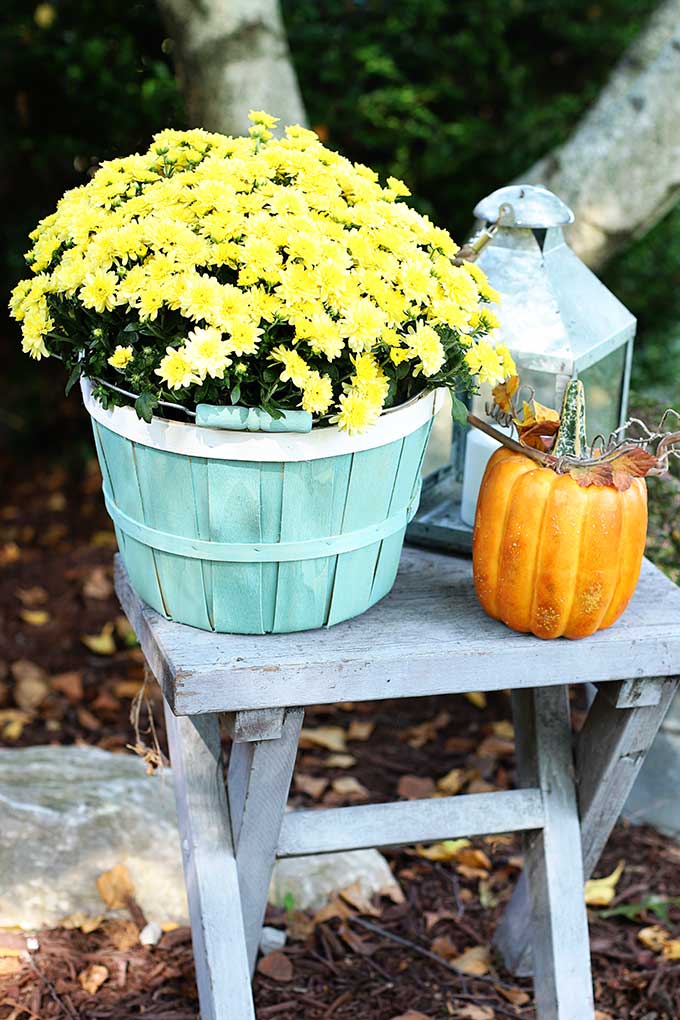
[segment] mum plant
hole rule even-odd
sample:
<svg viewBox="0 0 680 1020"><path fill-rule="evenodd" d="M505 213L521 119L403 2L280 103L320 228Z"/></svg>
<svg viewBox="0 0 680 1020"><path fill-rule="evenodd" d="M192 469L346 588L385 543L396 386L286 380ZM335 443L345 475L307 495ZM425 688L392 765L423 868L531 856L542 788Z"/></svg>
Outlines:
<svg viewBox="0 0 680 1020"><path fill-rule="evenodd" d="M34 274L15 287L9 307L23 329L22 349L35 359L57 355L68 369L68 390L81 374L95 381L94 393L105 408L127 402L135 394L137 414L149 421L160 401L191 409L200 403L260 407L276 418L284 411L302 407L319 423L334 423L351 434L370 427L383 409L405 402L428 387L471 391L478 381L496 383L514 370L509 352L488 339L498 321L488 305L497 298L479 267L456 259L458 249L448 233L398 199L410 194L403 183L391 177L383 187L373 171L324 147L314 132L292 125L280 140L272 137L275 117L253 111L249 137L231 138L201 130L160 132L146 153L105 162L86 185L68 192L31 235L33 245L26 258ZM455 414L465 415L461 403L454 400Z"/></svg>

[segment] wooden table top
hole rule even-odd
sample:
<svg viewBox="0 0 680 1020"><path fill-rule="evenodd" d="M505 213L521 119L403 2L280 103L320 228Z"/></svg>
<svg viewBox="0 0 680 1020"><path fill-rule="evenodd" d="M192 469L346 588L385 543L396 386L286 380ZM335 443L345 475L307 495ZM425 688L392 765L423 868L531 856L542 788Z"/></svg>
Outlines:
<svg viewBox="0 0 680 1020"><path fill-rule="evenodd" d="M116 556L116 591L150 665L175 713L181 715L465 692L680 675L680 590L647 560L643 565L640 581L629 608L614 626L579 642L562 639L547 641L514 632L484 614L474 592L470 559L406 547L393 591L364 615L331 628L283 635L249 636L211 633L169 621L144 604L131 588L120 556Z"/></svg>

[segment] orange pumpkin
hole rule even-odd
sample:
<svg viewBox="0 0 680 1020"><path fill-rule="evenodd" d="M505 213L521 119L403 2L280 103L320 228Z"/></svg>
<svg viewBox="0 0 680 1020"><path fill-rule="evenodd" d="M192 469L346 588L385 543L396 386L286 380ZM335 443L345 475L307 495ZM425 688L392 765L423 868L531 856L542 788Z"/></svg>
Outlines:
<svg viewBox="0 0 680 1020"><path fill-rule="evenodd" d="M473 542L474 585L485 612L517 631L530 632L541 638L582 638L613 624L625 610L637 584L644 550L647 525L647 492L644 478L635 478L624 492L610 485L581 487L569 474L559 474L518 452L501 447L490 459L483 479L476 514Z"/></svg>

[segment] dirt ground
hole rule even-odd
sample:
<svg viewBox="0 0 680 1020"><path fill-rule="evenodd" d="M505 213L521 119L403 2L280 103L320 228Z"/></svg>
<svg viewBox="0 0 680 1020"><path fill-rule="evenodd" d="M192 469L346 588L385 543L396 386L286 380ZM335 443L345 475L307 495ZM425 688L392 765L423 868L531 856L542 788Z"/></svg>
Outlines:
<svg viewBox="0 0 680 1020"><path fill-rule="evenodd" d="M533 1016L531 983L510 977L489 950L493 929L522 866L520 846L512 836L473 840L469 847L408 848L385 854L403 893L400 903L379 897L369 904L349 890L316 918L290 908L270 911L267 922L288 932L286 948L261 964L254 984L258 1018L364 1020L527 1019ZM27 464L0 460L3 483L0 516L0 741L5 747L80 743L128 754L139 738L150 746L150 733L136 733L129 719L132 702L143 682L142 656L115 600L110 576L115 539L99 493L100 478L95 459L64 461L52 453ZM477 700L451 697L312 709L307 715L306 728L336 727L343 731L335 751L313 737L300 750L290 803L300 806L374 802L406 797L507 788L513 785L514 757L509 698L503 693ZM141 947L134 919L102 924L89 932L63 928L38 932L29 946L24 935L0 930L0 1020L115 1020L181 1020L198 1015L189 930L168 930L156 947ZM608 911L594 905L589 912L598 1020L677 1020L680 1012L680 902L680 848L650 830L620 827L612 837L596 873L604 877L625 864ZM680 487L674 482L654 504L651 549L663 566L678 564ZM162 751L165 740L157 690L150 699Z"/></svg>

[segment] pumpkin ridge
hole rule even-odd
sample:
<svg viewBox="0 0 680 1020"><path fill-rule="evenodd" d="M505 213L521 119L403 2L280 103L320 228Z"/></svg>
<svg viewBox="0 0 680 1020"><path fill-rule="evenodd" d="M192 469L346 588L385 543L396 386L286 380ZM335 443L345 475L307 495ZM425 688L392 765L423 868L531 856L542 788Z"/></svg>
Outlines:
<svg viewBox="0 0 680 1020"><path fill-rule="evenodd" d="M498 542L492 557L485 553L485 560L491 559L498 560L502 548L509 515L511 509L513 492L520 479L527 473L529 469L516 473L510 486L507 491L507 497L505 505L502 525L498 532ZM498 594L499 578L497 574L490 592L490 604L486 611L494 618L500 619L498 608ZM513 457L500 459L490 465L490 469L483 480L482 489L490 488L494 473L503 464L515 460ZM480 491L480 503L482 494Z"/></svg>
<svg viewBox="0 0 680 1020"><path fill-rule="evenodd" d="M576 561L578 570L580 566L586 519L589 511L590 493L588 488L585 493L587 501L584 513L581 514L578 538L578 547ZM571 597L568 610L565 614L565 624L563 630L563 634L568 629L574 607L577 590L577 586L573 584L571 592Z"/></svg>
<svg viewBox="0 0 680 1020"><path fill-rule="evenodd" d="M529 625L532 632L534 632L534 627L535 615L537 607L537 596L538 590L537 583L543 560L543 547L545 536L545 531L547 516L547 512L550 505L555 479L559 476L555 475L551 482L548 496L544 501L534 561L534 565L532 581L532 590L531 603L529 611Z"/></svg>

